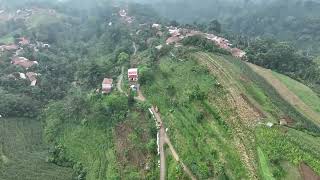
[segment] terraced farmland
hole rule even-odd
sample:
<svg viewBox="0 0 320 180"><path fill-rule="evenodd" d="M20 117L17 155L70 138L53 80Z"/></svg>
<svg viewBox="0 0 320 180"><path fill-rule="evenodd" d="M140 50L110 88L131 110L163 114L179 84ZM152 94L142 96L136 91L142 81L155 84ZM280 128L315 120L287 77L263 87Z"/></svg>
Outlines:
<svg viewBox="0 0 320 180"><path fill-rule="evenodd" d="M0 179L3 180L65 180L72 179L72 169L65 168L54 165L55 164L47 163L46 160L48 151L48 147L44 144L41 123L38 121L30 119L13 119L15 118L6 119L2 118L0 121Z"/></svg>

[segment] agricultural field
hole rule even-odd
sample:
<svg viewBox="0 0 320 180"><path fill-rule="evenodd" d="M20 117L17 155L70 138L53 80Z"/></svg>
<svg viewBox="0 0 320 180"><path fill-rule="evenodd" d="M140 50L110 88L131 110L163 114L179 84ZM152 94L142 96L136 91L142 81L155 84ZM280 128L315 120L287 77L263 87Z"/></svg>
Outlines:
<svg viewBox="0 0 320 180"><path fill-rule="evenodd" d="M288 88L290 90L295 94L307 105L315 112L320 116L320 97L308 87L307 86L292 79L284 75L274 72L273 71L273 75L278 78L281 82L285 84Z"/></svg>
<svg viewBox="0 0 320 180"><path fill-rule="evenodd" d="M7 180L44 180L42 179L51 180L72 180L72 169L57 166L51 163L46 162L49 148L45 144L43 139L42 126L40 122L32 119L14 118L5 119L0 117L0 179Z"/></svg>
<svg viewBox="0 0 320 180"><path fill-rule="evenodd" d="M117 123L113 126L106 126L94 120L87 122L84 124L64 124L62 127L63 131L57 139L57 143L64 146L64 157L78 163L81 163L86 173L86 179L91 180L104 180L109 178L114 179L139 179L139 177L158 177L157 157L155 157L156 151L156 147L155 126L154 121L150 119L145 113L138 111L132 110L125 121Z"/></svg>
<svg viewBox="0 0 320 180"><path fill-rule="evenodd" d="M297 174L299 164L303 161L312 166L315 171L319 173L319 160L319 150L314 146L319 146L318 135L314 136L309 134L318 133L317 129L313 123L307 118L302 115L278 94L276 90L262 77L254 72L247 64L230 57L223 57L215 55L211 55L212 59L216 61L228 74L235 75L232 77L236 80L233 84L233 86L238 86L239 91L243 91L251 102L254 107L259 108L259 112L264 113L264 120L257 124L258 128L255 128L258 151L257 153L260 161L260 173L264 179L270 179L270 171L275 179L281 178L290 179L289 173L292 174L294 170ZM262 127L264 122L270 122L277 123L283 116L290 120L289 126L298 127L302 124L310 131L306 133L304 128L302 131L290 128L278 128L270 130L266 128ZM291 167L287 173L280 162L287 161L291 162L286 165ZM278 157L281 152L285 152L282 157ZM283 146L285 141L287 143L287 147ZM291 149L295 149L296 151L290 152ZM299 121L300 122L291 122L294 120Z"/></svg>
<svg viewBox="0 0 320 180"><path fill-rule="evenodd" d="M156 104L159 108L170 137L173 144L180 155L182 160L198 178L221 177L219 173L224 172L222 176L235 177L241 173L241 177L256 175L262 179L290 179L292 174L299 174L299 163L305 162L317 172L320 164L317 160L319 156L319 150L314 146L319 146L318 138L309 134L318 133L317 129L313 123L299 112L279 95L275 89L262 77L255 73L246 63L227 56L200 52L202 53L190 53L189 58L182 59L165 57L161 59L158 68L153 71L156 75L153 82L142 88L151 104ZM281 118L287 118L290 128L281 127L274 129L265 128L268 121L278 125ZM167 155L170 159L167 163L170 168L180 169ZM231 96L236 105L233 109L228 104ZM169 173L175 176L184 176L168 168ZM308 132L298 130L301 125L307 128ZM284 139L288 147L282 147L280 143ZM278 158L279 151L288 153ZM239 142L234 136L243 137ZM290 148L295 149L296 153L289 152ZM214 167L219 167L220 171L216 172ZM232 156L237 162L227 158ZM207 154L213 154L211 159ZM205 148L199 144L206 144ZM213 174L207 173L211 171L215 172ZM238 150L233 149L236 145ZM205 157L206 161L200 160ZM203 164L194 162L205 162ZM270 148L275 150L270 152ZM237 169L232 167L242 167ZM247 163L248 161L254 164Z"/></svg>
<svg viewBox="0 0 320 180"><path fill-rule="evenodd" d="M225 122L224 118L230 117L230 110L226 107L218 110L217 106L225 100L225 91L219 87L214 76L210 75L206 67L200 65L190 57L181 61L165 57L160 60L159 69L155 70L155 79L151 85L143 87L143 91L150 103L158 106L172 142L182 160L198 178L203 179L216 177L223 178L227 177L234 178L247 177L248 173L243 163L241 162L239 152L234 149L233 139L231 134L231 130ZM216 97L216 102L220 101L219 104L212 104ZM168 167L174 167L174 164L169 164Z"/></svg>

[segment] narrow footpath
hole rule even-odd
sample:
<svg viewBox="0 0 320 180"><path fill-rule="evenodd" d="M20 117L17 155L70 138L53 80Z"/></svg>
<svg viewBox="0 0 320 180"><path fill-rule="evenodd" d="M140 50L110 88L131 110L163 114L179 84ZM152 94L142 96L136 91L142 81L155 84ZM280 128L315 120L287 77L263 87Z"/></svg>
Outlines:
<svg viewBox="0 0 320 180"><path fill-rule="evenodd" d="M177 152L173 146L168 135L167 134L165 129L166 129L161 118L160 114L156 111L154 106L152 106L151 109L153 113L154 117L159 125L160 125L159 134L159 138L160 168L160 180L165 180L166 178L166 159L164 146L167 144L175 160L179 163L180 163L183 168L184 172L193 180L196 180L196 178L191 172L189 168L181 161L179 156ZM118 91L128 96L128 95L122 88L123 77L124 71L124 67L122 67L121 72L122 73L118 76L117 87ZM146 101L146 99L139 88L138 93L137 91L138 95L135 99L136 100L144 102ZM132 45L134 49L134 54L132 55L136 55L137 51L136 43L134 41Z"/></svg>

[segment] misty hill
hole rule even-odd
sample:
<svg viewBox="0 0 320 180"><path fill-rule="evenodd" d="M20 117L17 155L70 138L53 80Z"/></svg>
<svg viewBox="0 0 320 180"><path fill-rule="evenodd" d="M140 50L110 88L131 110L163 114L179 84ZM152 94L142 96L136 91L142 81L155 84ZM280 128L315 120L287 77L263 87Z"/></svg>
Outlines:
<svg viewBox="0 0 320 180"><path fill-rule="evenodd" d="M116 179L300 179L320 178L320 115L319 76L319 70L314 59L289 43L277 40L249 38L228 32L226 24L212 19L213 13L227 22L238 11L242 10L241 17L250 16L244 7L262 7L262 1L222 1L197 3L188 1L181 5L181 1L166 1L154 8L149 4L130 4L114 2L81 0L57 3L35 2L22 4L8 3L10 7L1 9L0 42L0 179L10 180L59 179L95 180ZM187 13L195 15L202 7L201 21L194 23L180 23L175 21L182 17L189 22L194 20ZM164 16L155 12L170 4L175 15ZM271 1L268 6L274 5L275 1ZM247 18L240 22L246 23Z"/></svg>

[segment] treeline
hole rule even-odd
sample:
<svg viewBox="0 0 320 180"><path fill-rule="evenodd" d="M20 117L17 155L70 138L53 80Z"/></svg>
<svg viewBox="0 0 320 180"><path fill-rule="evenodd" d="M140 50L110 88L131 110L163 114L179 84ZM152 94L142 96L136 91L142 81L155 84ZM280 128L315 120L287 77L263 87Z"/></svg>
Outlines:
<svg viewBox="0 0 320 180"><path fill-rule="evenodd" d="M318 65L311 57L298 51L298 50L288 43L284 42L280 42L275 40L269 39L257 39L249 44L246 49L248 61L266 68L271 69L288 76L312 87L318 92L320 92L320 69Z"/></svg>
<svg viewBox="0 0 320 180"><path fill-rule="evenodd" d="M293 1L272 1L269 3L264 3L260 6L256 6L254 11L250 11L242 15L229 18L226 22L230 28L236 33L242 34L253 37L262 37L273 38L281 40L291 41L296 47L302 48L311 53L319 54L319 46L320 36L319 32L320 24L320 2L312 0L303 1L299 0L295 0Z"/></svg>
<svg viewBox="0 0 320 180"><path fill-rule="evenodd" d="M89 7L85 10L75 8L71 6L61 6L53 5L48 7L56 10L59 15L57 19L52 21L50 18L40 23L18 20L14 20L4 23L5 28L0 30L3 35L18 37L23 36L29 38L32 45L41 42L50 44L50 48L36 51L31 47L24 47L22 54L19 55L27 58L33 61L38 61L39 65L26 70L10 63L12 57L15 52L4 52L0 53L0 96L2 97L0 103L0 114L6 117L11 116L20 117L18 116L34 117L38 115L42 108L46 106L50 101L63 99L67 94L70 88L76 86L80 86L86 91L99 88L104 77L113 77L120 73L120 67L123 63L127 63L128 58L124 59L120 54L127 54L127 56L133 52L130 32L126 26L121 22L117 16L111 16L120 9L109 6L102 6L93 9ZM37 77L37 85L34 87L29 87L29 81L11 76L18 72L25 73L29 71L35 72L41 75ZM113 22L112 26L108 25L110 21ZM32 23L32 28L27 27Z"/></svg>
<svg viewBox="0 0 320 180"><path fill-rule="evenodd" d="M218 53L227 55L231 55L232 54L228 51L218 47L218 46L211 41L205 38L200 35L195 35L197 36L186 37L188 38L183 39L182 44L186 46L194 46L199 48L204 51L215 53Z"/></svg>

